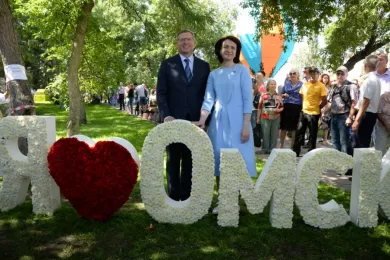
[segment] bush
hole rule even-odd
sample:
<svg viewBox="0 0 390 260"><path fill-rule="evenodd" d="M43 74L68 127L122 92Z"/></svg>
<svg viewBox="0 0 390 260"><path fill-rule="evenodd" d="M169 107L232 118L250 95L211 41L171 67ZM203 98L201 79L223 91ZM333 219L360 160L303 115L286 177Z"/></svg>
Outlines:
<svg viewBox="0 0 390 260"><path fill-rule="evenodd" d="M34 97L34 102L50 101L50 96L48 95L46 90L44 89L38 89L35 94Z"/></svg>

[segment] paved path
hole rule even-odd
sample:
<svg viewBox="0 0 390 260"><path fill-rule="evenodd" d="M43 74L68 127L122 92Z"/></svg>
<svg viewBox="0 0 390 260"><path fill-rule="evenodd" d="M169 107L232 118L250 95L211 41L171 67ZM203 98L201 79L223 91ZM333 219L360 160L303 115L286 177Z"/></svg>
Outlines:
<svg viewBox="0 0 390 260"><path fill-rule="evenodd" d="M323 173L323 174L320 181L337 187L349 192L351 191L351 181L345 176L339 175L335 172L330 170L328 171ZM255 148L256 152L256 156L260 158L265 161L267 160L269 155L263 154L259 154L260 150L260 148ZM318 138L317 140L317 148L332 148L332 146L326 146L321 143L318 142L322 138ZM289 139L285 141L284 149L285 148L289 148L291 143L290 139ZM306 154L308 149L302 148L301 154L299 155L303 155ZM298 156L297 160L297 164L299 162L300 158L303 158ZM280 143L278 139L278 146L279 144Z"/></svg>

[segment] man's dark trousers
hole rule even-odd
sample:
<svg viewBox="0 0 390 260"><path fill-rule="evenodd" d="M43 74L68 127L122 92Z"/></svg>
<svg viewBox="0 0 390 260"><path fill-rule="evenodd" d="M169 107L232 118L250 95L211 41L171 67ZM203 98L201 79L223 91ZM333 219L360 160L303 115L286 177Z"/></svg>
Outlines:
<svg viewBox="0 0 390 260"><path fill-rule="evenodd" d="M376 123L377 117L376 113L366 112L365 113L361 122L360 122L357 134L357 143L356 148L369 148L371 143L371 138L374 127Z"/></svg>
<svg viewBox="0 0 390 260"><path fill-rule="evenodd" d="M304 142L305 134L307 127L309 127L309 133L312 138L310 140L309 147L309 151L315 149L316 147L317 136L318 128L318 122L320 115L312 115L305 113L302 111L300 115L300 119L298 125L297 135L293 146L293 151L295 152L297 156L299 156L301 151L301 144Z"/></svg>

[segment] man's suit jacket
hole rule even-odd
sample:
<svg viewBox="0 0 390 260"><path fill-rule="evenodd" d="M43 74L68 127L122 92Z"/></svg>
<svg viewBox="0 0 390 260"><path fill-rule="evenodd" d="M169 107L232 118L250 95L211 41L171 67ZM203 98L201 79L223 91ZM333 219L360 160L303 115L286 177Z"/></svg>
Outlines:
<svg viewBox="0 0 390 260"><path fill-rule="evenodd" d="M161 64L158 76L157 89L157 102L163 121L167 116L171 116L177 119L186 119L192 121L198 121L200 117L200 112L203 101L208 78L210 71L210 67L208 63L194 56L193 76L191 82L188 82L185 73L182 61L179 54L178 54L163 61Z"/></svg>

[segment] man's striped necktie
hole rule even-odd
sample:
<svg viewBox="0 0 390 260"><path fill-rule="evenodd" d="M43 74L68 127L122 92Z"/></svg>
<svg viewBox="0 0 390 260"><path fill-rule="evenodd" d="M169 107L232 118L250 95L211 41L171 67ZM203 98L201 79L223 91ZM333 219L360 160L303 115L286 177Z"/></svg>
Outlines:
<svg viewBox="0 0 390 260"><path fill-rule="evenodd" d="M191 82L192 77L192 73L190 68L189 65L189 61L191 60L187 59L184 59L185 63L186 63L185 68L185 72L188 82Z"/></svg>

